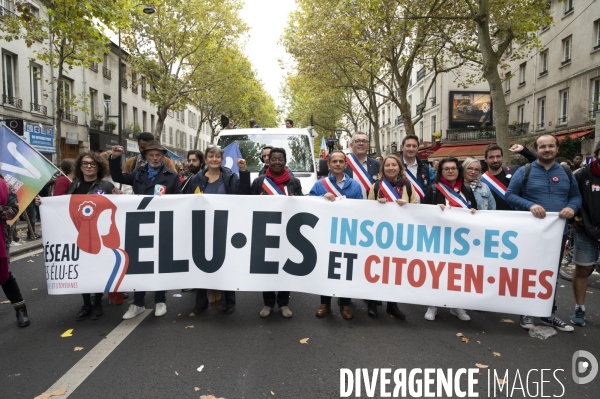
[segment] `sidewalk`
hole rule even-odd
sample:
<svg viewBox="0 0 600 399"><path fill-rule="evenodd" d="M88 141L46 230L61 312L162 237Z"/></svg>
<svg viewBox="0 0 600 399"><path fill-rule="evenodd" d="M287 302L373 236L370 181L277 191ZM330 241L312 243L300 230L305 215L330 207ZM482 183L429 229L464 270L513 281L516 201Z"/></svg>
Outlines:
<svg viewBox="0 0 600 399"><path fill-rule="evenodd" d="M27 224L24 222L17 222L17 230L19 233L20 242L12 242L10 248L10 257L18 255L41 248L43 245L43 239L41 238L37 240L27 240ZM41 224L37 221L35 228L37 233L41 233Z"/></svg>

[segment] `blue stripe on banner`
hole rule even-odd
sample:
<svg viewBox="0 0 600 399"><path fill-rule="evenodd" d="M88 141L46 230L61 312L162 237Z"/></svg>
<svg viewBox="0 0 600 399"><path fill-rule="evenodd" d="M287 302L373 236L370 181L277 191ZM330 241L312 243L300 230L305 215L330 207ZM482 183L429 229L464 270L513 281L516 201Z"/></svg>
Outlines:
<svg viewBox="0 0 600 399"><path fill-rule="evenodd" d="M113 249L114 254L115 252L116 260L115 265L105 288L104 292L106 293L110 292L110 290L117 275L121 262L121 256L119 252L115 249Z"/></svg>

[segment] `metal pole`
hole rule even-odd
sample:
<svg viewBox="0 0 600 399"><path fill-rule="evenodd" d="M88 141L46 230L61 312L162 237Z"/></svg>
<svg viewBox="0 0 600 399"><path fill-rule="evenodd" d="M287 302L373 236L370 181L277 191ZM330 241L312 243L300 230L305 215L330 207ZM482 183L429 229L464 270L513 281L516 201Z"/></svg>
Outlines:
<svg viewBox="0 0 600 399"><path fill-rule="evenodd" d="M118 118L117 128L118 134L118 141L119 145L123 145L122 140L122 68L121 64L122 60L121 39L121 31L119 28L118 35L118 44L119 48L118 59L118 114L117 112Z"/></svg>

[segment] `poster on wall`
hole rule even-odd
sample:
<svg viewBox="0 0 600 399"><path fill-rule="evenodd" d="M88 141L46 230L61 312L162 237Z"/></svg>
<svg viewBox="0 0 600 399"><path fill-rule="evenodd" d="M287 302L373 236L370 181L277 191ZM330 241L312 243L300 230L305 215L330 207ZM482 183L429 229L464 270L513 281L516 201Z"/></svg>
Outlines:
<svg viewBox="0 0 600 399"><path fill-rule="evenodd" d="M451 91L449 103L451 108L450 110L452 116L449 123L449 128L456 128L479 127L485 124L485 126L493 126L492 111L492 105L490 92L455 91Z"/></svg>

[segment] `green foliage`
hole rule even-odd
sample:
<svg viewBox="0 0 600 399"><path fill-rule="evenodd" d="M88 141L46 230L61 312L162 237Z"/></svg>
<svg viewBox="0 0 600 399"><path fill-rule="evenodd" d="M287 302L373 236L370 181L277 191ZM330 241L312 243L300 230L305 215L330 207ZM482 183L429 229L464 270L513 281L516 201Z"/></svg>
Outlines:
<svg viewBox="0 0 600 399"><path fill-rule="evenodd" d="M573 159L576 153L581 153L581 148L582 138L571 138L568 134L565 138L560 141L559 146L557 157L566 157L569 161Z"/></svg>

